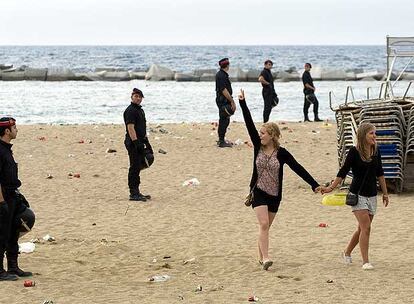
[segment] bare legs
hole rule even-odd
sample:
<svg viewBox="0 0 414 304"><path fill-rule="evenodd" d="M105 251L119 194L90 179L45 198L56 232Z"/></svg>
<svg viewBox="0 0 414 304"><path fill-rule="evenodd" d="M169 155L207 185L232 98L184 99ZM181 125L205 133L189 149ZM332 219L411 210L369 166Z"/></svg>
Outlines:
<svg viewBox="0 0 414 304"><path fill-rule="evenodd" d="M259 261L265 261L269 260L268 252L269 244L269 230L274 220L276 213L270 212L268 210L268 206L258 206L254 208L259 225L258 251Z"/></svg>
<svg viewBox="0 0 414 304"><path fill-rule="evenodd" d="M367 210L358 210L353 212L358 222L358 226L357 230L353 233L352 237L345 251L345 256L350 256L352 251L356 246L359 242L362 259L364 264L369 262L368 254L369 246L369 241L371 226L372 221L374 216L369 214Z"/></svg>

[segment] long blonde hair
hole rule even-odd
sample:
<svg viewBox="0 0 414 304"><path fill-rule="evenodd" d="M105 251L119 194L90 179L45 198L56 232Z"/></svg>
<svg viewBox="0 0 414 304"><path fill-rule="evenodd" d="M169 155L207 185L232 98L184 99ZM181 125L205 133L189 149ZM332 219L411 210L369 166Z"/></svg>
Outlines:
<svg viewBox="0 0 414 304"><path fill-rule="evenodd" d="M368 133L374 129L376 129L374 125L370 123L363 123L358 127L357 134L357 145L356 147L363 161L370 161L377 150L377 143L373 146L369 145L367 142L366 137Z"/></svg>
<svg viewBox="0 0 414 304"><path fill-rule="evenodd" d="M279 139L281 135L281 133L279 127L276 123L272 122L266 122L268 123L264 123L262 127L265 128L266 132L269 134L272 139L275 149L278 149L280 146Z"/></svg>

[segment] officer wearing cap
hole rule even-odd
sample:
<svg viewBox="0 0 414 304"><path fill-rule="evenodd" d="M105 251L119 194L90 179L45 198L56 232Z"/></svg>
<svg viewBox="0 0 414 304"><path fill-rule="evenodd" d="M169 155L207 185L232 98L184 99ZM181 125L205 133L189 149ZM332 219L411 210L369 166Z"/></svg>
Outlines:
<svg viewBox="0 0 414 304"><path fill-rule="evenodd" d="M128 152L130 165L128 176L128 184L130 192L130 196L129 199L133 201L142 201L144 202L152 198L150 195L145 195L141 193L139 188L140 184L140 172L142 168L142 164L145 157L145 150L147 149L153 154L152 148L146 135L146 120L144 111L141 105L144 96L142 91L136 88L134 88L131 94L131 103L124 112L123 116L126 128L126 132L124 144Z"/></svg>
<svg viewBox="0 0 414 304"><path fill-rule="evenodd" d="M11 141L17 137L17 131L15 118L8 117L4 117L0 119L0 185L1 189L0 194L0 254L1 258L0 269L0 281L6 281L15 280L19 277L31 276L32 272L26 272L20 269L18 265L18 241L20 230L22 223L20 216L21 213L25 213L28 203L18 191L18 189L22 184L18 178L18 168L13 156ZM3 264L4 254L6 251L8 270L6 273ZM33 216L31 226L34 224L34 213ZM27 227L29 230L33 227Z"/></svg>
<svg viewBox="0 0 414 304"><path fill-rule="evenodd" d="M272 75L271 70L273 66L273 62L269 59L264 62L264 68L261 73L258 79L261 83L263 88L262 89L262 95L264 102L263 119L264 123L268 122L272 108L278 104L279 100L274 88L274 80Z"/></svg>
<svg viewBox="0 0 414 304"><path fill-rule="evenodd" d="M218 146L222 148L227 147L231 147L232 145L225 141L225 135L230 122L230 116L234 114L236 107L235 103L232 97L232 89L231 84L228 73L230 63L228 58L224 58L219 61L220 70L216 74L216 103L219 110L219 114L218 137L219 137Z"/></svg>

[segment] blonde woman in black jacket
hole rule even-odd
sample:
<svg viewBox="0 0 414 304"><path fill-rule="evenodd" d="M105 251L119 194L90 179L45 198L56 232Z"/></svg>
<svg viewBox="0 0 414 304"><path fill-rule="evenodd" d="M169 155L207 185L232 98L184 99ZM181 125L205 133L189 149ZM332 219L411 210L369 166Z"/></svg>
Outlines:
<svg viewBox="0 0 414 304"><path fill-rule="evenodd" d="M250 188L253 193L253 198L252 205L259 223L259 230L258 249L259 261L265 271L273 264L268 254L269 242L269 230L278 210L282 197L283 173L283 167L285 163L299 176L310 185L314 192L318 192L320 188L319 184L312 177L295 159L285 148L281 147L279 143L280 131L276 123L269 122L264 124L258 132L255 126L245 100L244 92L242 89L239 100L246 126L254 148L254 154L253 173L250 184Z"/></svg>

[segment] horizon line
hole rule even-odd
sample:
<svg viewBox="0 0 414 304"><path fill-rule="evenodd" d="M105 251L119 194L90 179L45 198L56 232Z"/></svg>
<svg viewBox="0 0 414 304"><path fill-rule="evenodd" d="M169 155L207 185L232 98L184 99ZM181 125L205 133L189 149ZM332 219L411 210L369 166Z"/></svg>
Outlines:
<svg viewBox="0 0 414 304"><path fill-rule="evenodd" d="M19 46L383 46L387 46L383 44L1 44L0 42L0 47L8 46L12 47Z"/></svg>

